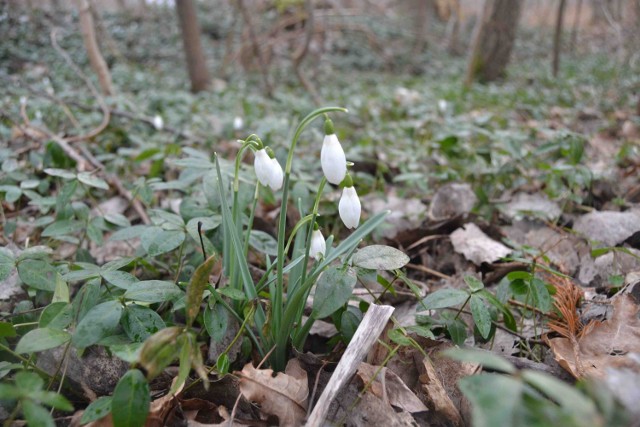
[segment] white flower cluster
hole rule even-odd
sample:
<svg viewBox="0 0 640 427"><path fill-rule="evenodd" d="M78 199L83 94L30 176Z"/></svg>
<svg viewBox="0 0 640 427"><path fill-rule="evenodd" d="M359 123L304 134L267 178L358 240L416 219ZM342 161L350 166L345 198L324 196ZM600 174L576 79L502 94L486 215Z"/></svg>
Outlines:
<svg viewBox="0 0 640 427"><path fill-rule="evenodd" d="M335 185L343 185L343 191L338 207L340 217L348 229L355 229L359 225L361 213L361 204L351 177L347 172L347 163L344 151L334 131L332 121L328 119L325 122L325 135L321 151L321 164L323 172L328 182ZM282 188L284 176L283 170L269 147L256 150L254 164L255 172L261 184L270 187L274 192ZM324 256L326 249L326 242L320 230L314 225L310 246L310 253L314 258L319 259Z"/></svg>
<svg viewBox="0 0 640 427"><path fill-rule="evenodd" d="M347 172L347 165L345 153L333 129L333 125L328 118L325 123L325 135L321 152L321 163L323 171L328 182L335 185L344 184L342 196L339 202L339 213L342 220L346 227L350 229L356 228L359 224L361 213L361 205L356 191L351 178Z"/></svg>

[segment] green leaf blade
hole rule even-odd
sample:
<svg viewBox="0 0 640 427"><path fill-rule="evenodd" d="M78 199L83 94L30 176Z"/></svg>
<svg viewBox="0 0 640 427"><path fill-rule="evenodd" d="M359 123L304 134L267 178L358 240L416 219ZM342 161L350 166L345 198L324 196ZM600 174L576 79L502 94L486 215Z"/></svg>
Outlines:
<svg viewBox="0 0 640 427"><path fill-rule="evenodd" d="M202 264L197 268L192 277L188 286L186 296L186 305L187 327L191 327L200 310L203 295L205 290L209 284L209 279L217 258L215 255L212 255Z"/></svg>
<svg viewBox="0 0 640 427"><path fill-rule="evenodd" d="M118 325L123 311L123 307L120 301L108 301L97 305L90 309L78 324L72 338L72 344L78 348L85 348L96 343L101 339L114 331Z"/></svg>
<svg viewBox="0 0 640 427"><path fill-rule="evenodd" d="M65 331L48 328L39 328L28 332L28 333L23 336L16 346L15 352L20 354L25 353L33 353L42 351L57 347L68 342L71 338L71 334Z"/></svg>
<svg viewBox="0 0 640 427"><path fill-rule="evenodd" d="M393 247L382 245L371 245L361 249L353 255L352 261L355 266L372 270L395 270L404 267L411 259L403 252Z"/></svg>
<svg viewBox="0 0 640 427"><path fill-rule="evenodd" d="M344 270L331 267L324 271L318 280L314 297L312 316L316 319L324 318L332 314L341 307L346 304L351 296L357 280L355 273L351 270Z"/></svg>
<svg viewBox="0 0 640 427"><path fill-rule="evenodd" d="M146 419L148 414L150 403L149 385L141 370L134 369L127 372L119 381L114 391L111 402L113 423L114 427L138 427L144 425Z"/></svg>
<svg viewBox="0 0 640 427"><path fill-rule="evenodd" d="M469 294L466 291L457 289L446 288L444 289L440 289L426 296L422 301L423 305L422 309L427 310L446 308L456 306L465 302L469 298Z"/></svg>

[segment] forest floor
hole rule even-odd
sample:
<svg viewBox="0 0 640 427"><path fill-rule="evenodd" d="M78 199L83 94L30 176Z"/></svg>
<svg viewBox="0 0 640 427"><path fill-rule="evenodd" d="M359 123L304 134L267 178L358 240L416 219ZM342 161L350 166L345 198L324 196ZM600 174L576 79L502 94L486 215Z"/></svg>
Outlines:
<svg viewBox="0 0 640 427"><path fill-rule="evenodd" d="M317 319L302 350L290 352L288 369L276 377L259 365L264 355L243 332L262 333L255 320L256 305L224 274L233 265L211 264L200 294L208 301L192 313L189 307L204 255L229 251L215 159L227 174L242 140L255 133L284 166L296 123L318 105L298 84L288 62L276 56L268 72L275 91L266 97L259 68L247 71L234 61L219 74L209 92L189 94L178 29L169 10L141 19L119 15L103 16L102 40L117 92L107 99L91 92L84 75L91 75L80 35L67 29L76 24L70 17L40 14L0 20L0 81L0 186L2 230L0 237L0 420L51 420L60 425L135 425L148 414L147 425L298 425L310 414L358 329L372 303L394 307L392 319L366 353L366 362L351 361L352 377L324 415L338 425L629 425L640 418L637 402L640 397L640 220L640 70L637 57L615 59L598 34L581 33L580 48L565 51L559 77L550 76L549 31L523 28L504 82L463 87L464 58L450 56L435 44L423 55L376 53L362 39L333 40L339 50L309 58L303 66L325 104L347 108L349 113L330 113L344 149L366 221L388 210L385 221L370 232L362 245L336 257L324 277L339 264L355 278L344 301L329 312L312 294L302 312ZM247 272L257 281L269 275L276 256L281 193L264 188L250 218L255 182L251 155L240 164L240 222L254 224L248 239ZM322 174L319 162L324 133L319 119L302 134L293 158L287 236L305 211L310 213ZM317 224L339 251L353 234L338 218L339 188L327 185L319 199ZM205 48L220 72L226 44L221 36L233 23L205 24ZM258 293L259 306L268 309L275 300L271 285ZM239 307L238 321L217 307ZM159 339L187 325L196 331ZM326 300L334 304L342 290L331 288ZM146 400L143 413L126 402ZM289 276L298 271L293 249ZM161 344L176 349L164 356Z"/></svg>

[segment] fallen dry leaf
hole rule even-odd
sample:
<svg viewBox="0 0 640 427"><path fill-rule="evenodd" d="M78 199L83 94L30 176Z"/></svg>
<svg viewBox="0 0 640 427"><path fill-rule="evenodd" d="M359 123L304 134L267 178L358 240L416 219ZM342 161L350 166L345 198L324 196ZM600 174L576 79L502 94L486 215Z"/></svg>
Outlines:
<svg viewBox="0 0 640 427"><path fill-rule="evenodd" d="M237 373L241 377L239 387L242 394L245 398L260 405L264 413L277 416L281 426L298 426L303 424L306 415L308 392L309 394L307 375L295 358L288 363L284 373L278 373L274 378L272 369L255 369L250 363L245 366L242 371Z"/></svg>
<svg viewBox="0 0 640 427"><path fill-rule="evenodd" d="M411 413L427 411L428 409L420 400L392 370L362 362L359 366L356 374L361 378L365 385L371 383L369 391L384 401L388 401L392 405Z"/></svg>
<svg viewBox="0 0 640 427"><path fill-rule="evenodd" d="M478 265L482 264L483 262L492 263L502 258L511 253L511 249L487 236L478 226L472 223L466 223L463 227L456 230L451 234L450 238L455 251L462 254L467 259Z"/></svg>
<svg viewBox="0 0 640 427"><path fill-rule="evenodd" d="M424 357L421 364L418 368L420 373L419 380L430 409L441 416L442 418L450 420L453 425L458 426L463 424L461 415L457 408L454 404L449 395L440 381L434 367L429 358Z"/></svg>
<svg viewBox="0 0 640 427"><path fill-rule="evenodd" d="M526 217L541 218L552 220L560 216L562 212L559 206L555 203L551 201L542 193L529 194L527 193L517 193L510 202L501 207L503 214L511 219L517 219Z"/></svg>
<svg viewBox="0 0 640 427"><path fill-rule="evenodd" d="M156 399L151 403L148 416L144 427L160 427L164 425L168 415L173 410L175 406L179 404L179 400L177 398L181 393L184 386L184 382L178 389L175 394L168 394L157 399ZM173 387L177 380L177 376L172 380L171 387Z"/></svg>
<svg viewBox="0 0 640 427"><path fill-rule="evenodd" d="M572 343L570 339L563 337L547 339L556 360L561 366L577 378L584 376L590 376L598 378L605 378L607 367L633 365L629 359L629 353L640 353L640 320L638 316L640 309L630 294L622 294L613 298L613 313L610 319L595 323L580 334L576 343Z"/></svg>

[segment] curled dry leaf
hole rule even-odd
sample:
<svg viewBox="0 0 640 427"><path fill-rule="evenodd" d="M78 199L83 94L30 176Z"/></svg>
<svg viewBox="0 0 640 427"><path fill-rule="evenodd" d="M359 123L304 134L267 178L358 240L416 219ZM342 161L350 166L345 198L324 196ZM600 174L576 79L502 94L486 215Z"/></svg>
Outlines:
<svg viewBox="0 0 640 427"><path fill-rule="evenodd" d="M384 401L388 401L392 405L411 413L427 411L428 409L420 400L394 372L386 368L372 365L363 362L358 366L357 375L361 378L365 385L371 383L369 391Z"/></svg>
<svg viewBox="0 0 640 427"><path fill-rule="evenodd" d="M601 322L593 323L591 327L585 328L579 333L577 338L573 343L571 337L562 337L547 339L556 360L559 364L577 378L588 376L599 378L605 378L607 367L621 367L630 363L629 356L634 353L640 353L640 320L638 316L640 308L630 294L622 294L612 298L613 308L613 313L610 319ZM562 333L557 326L552 329Z"/></svg>
<svg viewBox="0 0 640 427"><path fill-rule="evenodd" d="M484 262L491 263L495 262L511 253L511 250L503 244L492 239L488 236L476 225L472 223L468 223L456 230L451 234L450 238L455 251L462 254L467 259L478 265Z"/></svg>
<svg viewBox="0 0 640 427"><path fill-rule="evenodd" d="M429 409L433 411L444 419L450 420L451 424L455 426L459 426L463 425L462 418L458 409L454 404L445 388L438 378L436 371L429 358L424 357L419 368L420 375L419 380L423 392L428 403Z"/></svg>
<svg viewBox="0 0 640 427"><path fill-rule="evenodd" d="M256 369L249 363L237 374L241 377L239 387L242 395L247 399L260 405L262 410L266 414L277 416L282 427L303 425L306 415L308 392L308 385L307 374L296 359L292 359L287 365L284 373L278 373L274 378L272 369Z"/></svg>

